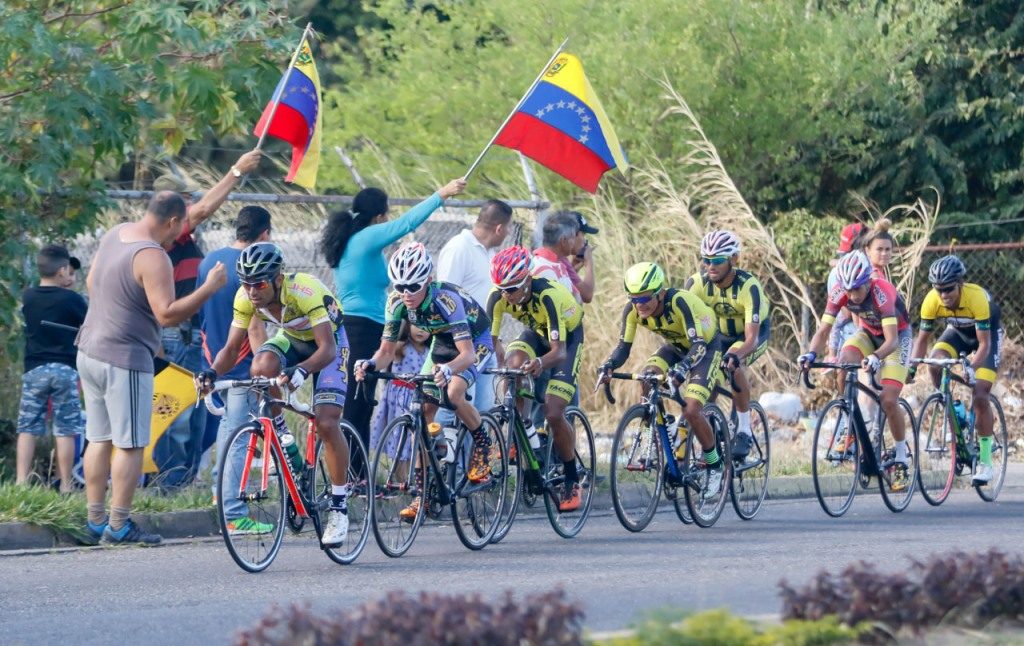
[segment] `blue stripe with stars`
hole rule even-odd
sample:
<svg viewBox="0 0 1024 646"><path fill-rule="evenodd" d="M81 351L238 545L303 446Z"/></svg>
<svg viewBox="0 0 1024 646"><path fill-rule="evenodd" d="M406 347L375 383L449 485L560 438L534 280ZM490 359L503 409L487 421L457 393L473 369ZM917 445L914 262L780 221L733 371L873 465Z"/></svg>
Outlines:
<svg viewBox="0 0 1024 646"><path fill-rule="evenodd" d="M528 114L553 127L587 147L597 155L610 167L615 168L616 164L593 110L577 97L558 86L542 81L532 92L518 111Z"/></svg>

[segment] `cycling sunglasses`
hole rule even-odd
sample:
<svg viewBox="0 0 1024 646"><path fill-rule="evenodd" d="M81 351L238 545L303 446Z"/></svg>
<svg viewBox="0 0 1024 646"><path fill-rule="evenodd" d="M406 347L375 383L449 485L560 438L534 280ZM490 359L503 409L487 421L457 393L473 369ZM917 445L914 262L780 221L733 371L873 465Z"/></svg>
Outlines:
<svg viewBox="0 0 1024 646"><path fill-rule="evenodd" d="M650 294L643 296L630 296L629 299L632 304L636 305L649 303L651 301L656 298L656 294Z"/></svg>
<svg viewBox="0 0 1024 646"><path fill-rule="evenodd" d="M411 283L409 284L395 284L394 286L395 290L399 293L415 293L421 290L423 286L423 283Z"/></svg>
<svg viewBox="0 0 1024 646"><path fill-rule="evenodd" d="M933 285L934 289L941 294L946 294L955 291L958 285L955 283L951 284L945 285Z"/></svg>
<svg viewBox="0 0 1024 646"><path fill-rule="evenodd" d="M265 279L258 281L252 282L240 281L246 290L262 290L267 288L271 286L271 281Z"/></svg>
<svg viewBox="0 0 1024 646"><path fill-rule="evenodd" d="M522 289L525 283L519 283L521 284L510 286L498 287L499 291L504 294L512 294Z"/></svg>
<svg viewBox="0 0 1024 646"><path fill-rule="evenodd" d="M716 257L706 257L702 258L702 264L707 265L719 266L719 265L723 264L729 260L729 256L720 256Z"/></svg>

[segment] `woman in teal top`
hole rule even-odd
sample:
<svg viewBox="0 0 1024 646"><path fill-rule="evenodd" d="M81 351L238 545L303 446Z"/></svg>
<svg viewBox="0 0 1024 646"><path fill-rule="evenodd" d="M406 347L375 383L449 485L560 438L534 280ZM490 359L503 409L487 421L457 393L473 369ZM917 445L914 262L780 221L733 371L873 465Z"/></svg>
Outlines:
<svg viewBox="0 0 1024 646"><path fill-rule="evenodd" d="M356 360L369 359L379 345L383 332L385 307L388 290L386 262L382 250L417 228L449 198L462 192L467 184L462 178L451 181L427 199L411 208L399 218L388 222L389 207L386 192L377 188L365 188L357 194L350 209L332 213L325 228L320 245L329 266L334 269L335 291L341 302L345 329L350 345L348 364L349 383L353 383L352 368ZM355 397L355 389L349 389L343 414L367 443L373 408L364 399ZM367 384L371 394L374 384Z"/></svg>

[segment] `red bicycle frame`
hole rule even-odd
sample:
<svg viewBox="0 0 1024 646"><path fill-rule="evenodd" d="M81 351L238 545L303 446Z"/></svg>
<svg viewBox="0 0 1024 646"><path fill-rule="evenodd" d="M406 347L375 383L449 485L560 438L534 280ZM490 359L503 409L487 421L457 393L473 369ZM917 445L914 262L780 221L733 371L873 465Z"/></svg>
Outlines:
<svg viewBox="0 0 1024 646"><path fill-rule="evenodd" d="M258 422L262 426L265 446L264 455L264 467L261 474L260 495L266 492L269 484L269 471L267 459L272 455L283 476L286 488L297 514L308 519L309 515L287 462L287 458L271 420L266 417L259 417ZM244 466L239 485L239 497L244 498L252 463L256 454L257 444L257 435L253 433L250 437L246 452ZM312 419L308 423L305 461L308 466L314 464L315 456L315 436ZM265 450L269 446L270 451Z"/></svg>

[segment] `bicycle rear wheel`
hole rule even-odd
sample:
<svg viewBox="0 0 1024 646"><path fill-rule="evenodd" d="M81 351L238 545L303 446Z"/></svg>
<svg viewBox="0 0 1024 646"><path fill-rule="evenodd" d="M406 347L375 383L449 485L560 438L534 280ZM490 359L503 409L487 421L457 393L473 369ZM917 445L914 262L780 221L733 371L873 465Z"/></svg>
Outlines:
<svg viewBox="0 0 1024 646"><path fill-rule="evenodd" d="M367 495L368 487L368 462L364 445L358 434L348 422L342 420L341 431L349 446L349 466L347 474L349 493L347 500L349 527L348 535L344 543L338 546L324 549L328 557L338 564L347 565L355 561L361 553L369 536L372 511L372 499ZM316 444L316 467L310 487L309 499L315 504L322 519L331 505L332 485L327 468L323 442L318 440Z"/></svg>
<svg viewBox="0 0 1024 646"><path fill-rule="evenodd" d="M612 444L610 475L612 499L615 513L623 527L632 532L639 532L646 528L656 513L662 489L664 461L660 439L648 416L647 405L637 404L626 411L618 425Z"/></svg>
<svg viewBox="0 0 1024 646"><path fill-rule="evenodd" d="M261 424L251 423L241 427L231 434L221 455L223 462L219 469L217 488L217 510L221 533L229 553L239 567L250 573L262 572L271 564L279 551L284 533L286 495L281 470L286 467L277 465ZM263 491L262 482L265 474L267 478L267 488Z"/></svg>
<svg viewBox="0 0 1024 646"><path fill-rule="evenodd" d="M918 441L924 440L925 445L918 458L918 483L922 497L931 505L938 506L944 502L952 490L956 473L956 437L953 431L947 409L948 407L940 393L933 393L925 401L921 408L917 424Z"/></svg>
<svg viewBox="0 0 1024 646"><path fill-rule="evenodd" d="M499 423L499 428L504 427L503 435L509 447L507 453L508 465L505 483L505 496L502 507L500 520L490 543L498 543L507 536L517 516L524 485L523 479L525 471L523 465L525 457L520 448L518 437L511 424L503 425ZM490 414L496 421L502 419L502 415L494 415L501 409L493 409Z"/></svg>
<svg viewBox="0 0 1024 646"><path fill-rule="evenodd" d="M885 504L892 512L899 513L909 505L918 481L918 439L915 431L916 425L911 406L902 398L898 398L898 405L904 424L908 458L907 469L907 478L904 488L900 489L896 480L897 470L895 439L891 429L891 423L880 406L878 410L877 438L873 438L874 448L879 459L882 470L879 480L879 489Z"/></svg>
<svg viewBox="0 0 1024 646"><path fill-rule="evenodd" d="M857 441L844 400L837 399L830 402L820 413L814 435L811 459L812 474L816 495L823 510L830 516L839 517L847 512L853 501L860 472L860 461L861 443Z"/></svg>
<svg viewBox="0 0 1024 646"><path fill-rule="evenodd" d="M402 415L388 424L381 436L374 457L370 474L374 499L371 505L372 526L376 542L384 554L393 558L402 556L411 547L423 520L424 511L429 501L425 499L428 458L426 454L426 448L416 434L414 422L409 415ZM402 510L408 509L417 497L420 502L415 515L404 519L401 515Z"/></svg>
<svg viewBox="0 0 1024 646"><path fill-rule="evenodd" d="M1004 412L1000 403L994 395L990 395L990 402L993 409L993 415L994 419L993 428L994 437L992 451L993 476L991 481L984 485L975 485L975 489L980 497L987 502L992 502L996 500L1004 483L1008 458L1007 454L1009 444Z"/></svg>
<svg viewBox="0 0 1024 646"><path fill-rule="evenodd" d="M543 476L547 491L544 498L547 514L553 529L564 538L572 538L580 532L589 515L593 494L598 484L593 433L589 422L582 410L574 406L569 406L564 413L575 442L574 460L575 458L581 497L579 506L574 510L560 511L560 497L564 483L564 464L555 447L555 438L551 434L548 444Z"/></svg>
<svg viewBox="0 0 1024 646"><path fill-rule="evenodd" d="M759 510L767 494L770 468L770 426L765 412L758 402L751 402L750 416L752 443L750 451L744 460L733 460L733 475L729 483L732 505L737 515L744 520L752 520ZM736 412L733 408L733 427L735 426Z"/></svg>
<svg viewBox="0 0 1024 646"><path fill-rule="evenodd" d="M472 482L468 477L476 444L468 430L462 427L457 440L454 463L448 467L448 485L453 498L451 508L452 518L456 533L463 545L472 550L482 549L490 542L501 521L508 473L507 445L495 420L489 416L482 416L482 429L487 438L486 458L490 473L487 479L481 482Z"/></svg>
<svg viewBox="0 0 1024 646"><path fill-rule="evenodd" d="M683 490L687 507L695 524L703 528L709 528L717 522L727 501L729 483L732 475L732 463L728 424L719 407L714 404L708 404L701 410L711 428L723 471L721 484L718 491L710 496L707 492L708 472L706 468L703 451L695 433L691 430L687 439L688 445L688 454L683 471L684 481Z"/></svg>

